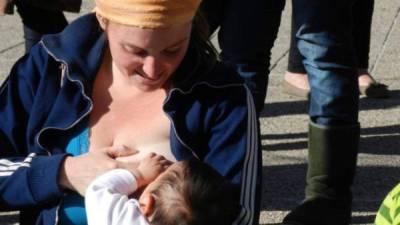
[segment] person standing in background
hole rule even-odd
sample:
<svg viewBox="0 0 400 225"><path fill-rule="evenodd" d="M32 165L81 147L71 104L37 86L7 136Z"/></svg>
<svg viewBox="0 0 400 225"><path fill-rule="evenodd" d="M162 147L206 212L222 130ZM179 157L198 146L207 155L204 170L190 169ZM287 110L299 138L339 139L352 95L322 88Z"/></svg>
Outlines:
<svg viewBox="0 0 400 225"><path fill-rule="evenodd" d="M386 85L375 81L374 79L368 71L369 65L369 55L370 45L371 27L374 4L374 0L357 0L352 8L352 12L354 41L354 46L356 49L358 73L358 78L360 94L372 98L384 98L389 97L389 92ZM303 60L304 58L300 53L297 47L296 37L296 33L298 29L295 25L292 19L291 39L288 64L287 71L284 77L283 88L284 86L284 92L290 95L306 98L309 94L310 89L307 77L307 73L303 65Z"/></svg>
<svg viewBox="0 0 400 225"><path fill-rule="evenodd" d="M294 26L298 28L296 35L298 50L304 58L303 63L309 79L310 87L309 129L308 164L305 193L305 200L284 218L283 225L350 225L352 195L351 188L354 178L357 158L360 133L360 126L358 122L358 106L359 102L356 49L354 45L354 39L352 11L355 0L293 0L293 6Z"/></svg>
<svg viewBox="0 0 400 225"><path fill-rule="evenodd" d="M351 203L352 199L351 188L355 173L360 131L358 120L358 103L357 58L354 45L352 20L352 10L355 0L293 0L295 27L299 27L296 35L299 52L304 58L303 62L310 81L309 139L307 181L305 201L291 212L284 219L283 224L292 225L346 225L350 223L351 217ZM263 109L266 94L270 51L276 38L285 1L268 0L264 1L246 1L232 0L226 1L204 0L201 7L211 25L211 32L219 28L218 39L221 50L220 59L226 64L234 68L245 81L254 97L258 114Z"/></svg>
<svg viewBox="0 0 400 225"><path fill-rule="evenodd" d="M79 12L81 7L82 1L80 0L59 0L55 1L39 0L34 1L26 0L0 0L0 15L9 14L13 14L15 5L23 23L23 29L25 44L25 52L28 52L34 44L38 43L43 35L48 34L60 33L68 24L68 21L62 11Z"/></svg>
<svg viewBox="0 0 400 225"><path fill-rule="evenodd" d="M255 0L249 0L245 1L239 0L230 0L226 1L220 0L203 0L200 7L209 24L211 35L219 28L218 35L218 42L221 50L220 59L227 65L233 68L242 77L252 93L255 101L256 109L258 114L263 110L267 89L271 54L271 50L277 37L278 32L281 20L281 15L285 5L285 0L265 0L261 1Z"/></svg>

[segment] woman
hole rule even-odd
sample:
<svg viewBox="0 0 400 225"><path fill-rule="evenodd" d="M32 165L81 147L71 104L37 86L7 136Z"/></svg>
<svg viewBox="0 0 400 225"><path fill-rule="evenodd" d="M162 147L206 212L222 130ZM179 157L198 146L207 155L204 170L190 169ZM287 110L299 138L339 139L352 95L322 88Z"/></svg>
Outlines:
<svg viewBox="0 0 400 225"><path fill-rule="evenodd" d="M91 181L100 174L115 168L125 168L139 160L145 154L152 151L174 160L196 157L210 165L241 188L241 204L243 208L237 220L238 224L258 223L258 200L261 166L257 122L251 95L240 80L233 80L234 72L215 61L215 55L205 41L208 37L201 29L201 21L197 11L200 0L161 1L147 0L118 0L112 1L96 0L96 13L84 16L72 23L60 34L47 36L26 55L15 64L10 75L0 90L0 143L1 153L0 182L1 204L7 209L21 209L21 224L86 224L81 198L76 193L83 194Z"/></svg>

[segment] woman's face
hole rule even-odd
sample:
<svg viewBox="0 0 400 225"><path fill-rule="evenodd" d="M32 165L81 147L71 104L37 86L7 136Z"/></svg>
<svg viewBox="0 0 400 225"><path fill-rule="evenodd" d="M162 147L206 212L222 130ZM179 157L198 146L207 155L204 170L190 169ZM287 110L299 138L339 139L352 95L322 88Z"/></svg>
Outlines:
<svg viewBox="0 0 400 225"><path fill-rule="evenodd" d="M113 65L118 71L116 71L126 77L129 77L129 82L142 91L152 91L163 87L180 64L187 50L189 44L191 29L191 23L175 25L167 28L151 29L145 29L137 27L118 24L110 21L106 23L100 19L99 20L108 37L110 52L112 57Z"/></svg>

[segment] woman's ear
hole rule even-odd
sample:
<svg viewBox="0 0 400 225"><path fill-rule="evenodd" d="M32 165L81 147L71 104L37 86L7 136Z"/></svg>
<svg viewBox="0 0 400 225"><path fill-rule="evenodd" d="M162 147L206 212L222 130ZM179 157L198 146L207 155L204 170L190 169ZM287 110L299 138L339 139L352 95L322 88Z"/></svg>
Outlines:
<svg viewBox="0 0 400 225"><path fill-rule="evenodd" d="M108 23L108 20L104 17L97 13L96 12L96 17L99 23L101 28L105 31Z"/></svg>
<svg viewBox="0 0 400 225"><path fill-rule="evenodd" d="M145 217L150 218L154 211L155 198L154 197L152 194L147 194L146 196L142 197L139 199L140 209L142 213Z"/></svg>

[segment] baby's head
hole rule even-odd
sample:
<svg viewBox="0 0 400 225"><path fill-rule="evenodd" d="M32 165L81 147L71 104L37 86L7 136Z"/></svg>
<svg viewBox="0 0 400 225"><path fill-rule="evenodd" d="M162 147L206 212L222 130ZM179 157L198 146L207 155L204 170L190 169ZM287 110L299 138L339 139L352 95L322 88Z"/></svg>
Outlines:
<svg viewBox="0 0 400 225"><path fill-rule="evenodd" d="M209 166L197 160L192 159L178 162L172 165L144 190L139 200L142 212L148 219L151 225L231 225L239 210L238 189Z"/></svg>

